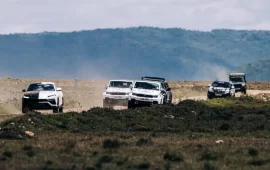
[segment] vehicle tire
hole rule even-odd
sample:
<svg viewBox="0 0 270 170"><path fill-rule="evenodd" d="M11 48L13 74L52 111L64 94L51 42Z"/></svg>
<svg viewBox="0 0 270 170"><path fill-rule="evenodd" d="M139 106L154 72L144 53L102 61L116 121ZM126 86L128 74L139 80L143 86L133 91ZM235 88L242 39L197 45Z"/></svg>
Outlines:
<svg viewBox="0 0 270 170"><path fill-rule="evenodd" d="M214 98L211 96L206 97L210 100Z"/></svg>
<svg viewBox="0 0 270 170"><path fill-rule="evenodd" d="M28 108L24 107L22 107L22 113L26 113L30 110Z"/></svg>
<svg viewBox="0 0 270 170"><path fill-rule="evenodd" d="M103 108L109 108L109 104L105 101L107 100L103 100Z"/></svg>
<svg viewBox="0 0 270 170"><path fill-rule="evenodd" d="M246 94L246 88L243 92L243 94L247 95Z"/></svg>
<svg viewBox="0 0 270 170"><path fill-rule="evenodd" d="M134 102L135 101L128 101L128 109L134 109L136 106Z"/></svg>
<svg viewBox="0 0 270 170"><path fill-rule="evenodd" d="M64 107L64 99L62 97L62 104L60 108L59 107L59 112L62 113L63 113Z"/></svg>
<svg viewBox="0 0 270 170"><path fill-rule="evenodd" d="M64 108L63 107L63 106L59 108L59 112L62 113L63 113Z"/></svg>
<svg viewBox="0 0 270 170"><path fill-rule="evenodd" d="M60 111L60 109L61 108L57 107L53 109L53 113L59 113Z"/></svg>

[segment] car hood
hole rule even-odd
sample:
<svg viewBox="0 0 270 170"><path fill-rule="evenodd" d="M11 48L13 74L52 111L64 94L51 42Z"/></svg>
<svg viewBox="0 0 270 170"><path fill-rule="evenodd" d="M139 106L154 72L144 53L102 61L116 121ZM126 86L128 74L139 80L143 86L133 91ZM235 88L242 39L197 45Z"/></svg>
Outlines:
<svg viewBox="0 0 270 170"><path fill-rule="evenodd" d="M56 92L54 91L31 91L29 92L25 92L24 96L27 96L31 99L46 99L49 97L47 96L56 95Z"/></svg>
<svg viewBox="0 0 270 170"><path fill-rule="evenodd" d="M110 87L108 88L107 88L106 92L117 92L126 93L130 93L131 92L130 88L116 88Z"/></svg>
<svg viewBox="0 0 270 170"><path fill-rule="evenodd" d="M154 90L140 89L135 88L131 91L134 93L140 94L155 95L159 95L160 93L160 91Z"/></svg>

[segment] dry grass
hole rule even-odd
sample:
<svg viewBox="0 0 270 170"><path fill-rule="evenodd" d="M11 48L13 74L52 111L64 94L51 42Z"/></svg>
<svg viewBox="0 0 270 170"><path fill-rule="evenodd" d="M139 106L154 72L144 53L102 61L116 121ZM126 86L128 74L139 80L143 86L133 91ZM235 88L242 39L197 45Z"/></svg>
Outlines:
<svg viewBox="0 0 270 170"><path fill-rule="evenodd" d="M163 134L155 133L154 137L152 133L112 133L108 134L90 134L48 133L39 134L35 139L20 141L8 141L2 140L0 147L0 162L1 166L10 169L32 169L55 168L70 169L75 166L78 169L88 169L92 168L97 169L170 169L207 169L208 166L219 169L269 169L270 163L270 159L269 150L270 146L269 139L257 139L235 138L221 138L225 143L217 144L214 142L220 138L210 138L200 137L194 138L182 137L176 134ZM113 148L104 148L103 142L109 139L116 139L119 143L119 147ZM143 138L151 139L153 145L148 145L139 146L135 144ZM250 148L254 148L258 152L257 156L250 156L249 153Z"/></svg>

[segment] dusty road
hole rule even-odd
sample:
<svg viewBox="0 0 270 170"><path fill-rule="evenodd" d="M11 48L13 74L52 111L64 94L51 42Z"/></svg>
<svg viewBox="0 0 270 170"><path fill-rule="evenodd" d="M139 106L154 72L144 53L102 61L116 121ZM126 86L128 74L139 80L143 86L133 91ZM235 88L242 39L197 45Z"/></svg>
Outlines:
<svg viewBox="0 0 270 170"><path fill-rule="evenodd" d="M78 80L75 85L75 80L54 80L32 79L24 79L2 78L0 81L0 116L0 121L9 117L21 115L21 96L23 95L22 90L26 88L31 83L45 81L52 81L56 83L59 88L60 86L63 90L65 102L64 112L74 111L79 112L95 107L102 107L102 94L104 91L104 86L109 81L105 80ZM208 81L172 81L168 83L172 89L173 93L173 103L176 104L183 100L187 99L198 100L207 100L207 97L206 97ZM247 95L254 96L259 96L263 98L267 95L270 95L270 82L255 82L250 85ZM42 113L47 114L52 114L52 111L42 111ZM113 109L127 109L124 107L119 107L117 106ZM241 94L237 94L238 97Z"/></svg>

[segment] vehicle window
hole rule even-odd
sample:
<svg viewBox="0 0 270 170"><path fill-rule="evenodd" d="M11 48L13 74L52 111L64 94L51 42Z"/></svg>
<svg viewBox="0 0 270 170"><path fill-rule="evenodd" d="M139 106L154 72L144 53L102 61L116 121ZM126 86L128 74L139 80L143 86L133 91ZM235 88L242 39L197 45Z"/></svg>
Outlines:
<svg viewBox="0 0 270 170"><path fill-rule="evenodd" d="M230 83L226 82L215 82L211 85L214 87L217 87L230 88Z"/></svg>
<svg viewBox="0 0 270 170"><path fill-rule="evenodd" d="M231 76L230 81L235 82L244 82L244 78L242 77L232 77Z"/></svg>
<svg viewBox="0 0 270 170"><path fill-rule="evenodd" d="M146 89L153 90L159 90L159 84L158 83L146 82L136 82L134 86L134 88Z"/></svg>
<svg viewBox="0 0 270 170"><path fill-rule="evenodd" d="M132 83L133 82L121 81L111 81L109 85L109 87L125 88L129 88L129 87Z"/></svg>
<svg viewBox="0 0 270 170"><path fill-rule="evenodd" d="M167 82L166 84L165 82L165 89L167 89L169 87Z"/></svg>
<svg viewBox="0 0 270 170"><path fill-rule="evenodd" d="M165 89L165 84L163 83L161 83L162 88Z"/></svg>
<svg viewBox="0 0 270 170"><path fill-rule="evenodd" d="M55 89L53 85L54 84L32 84L28 87L27 91L55 91Z"/></svg>

